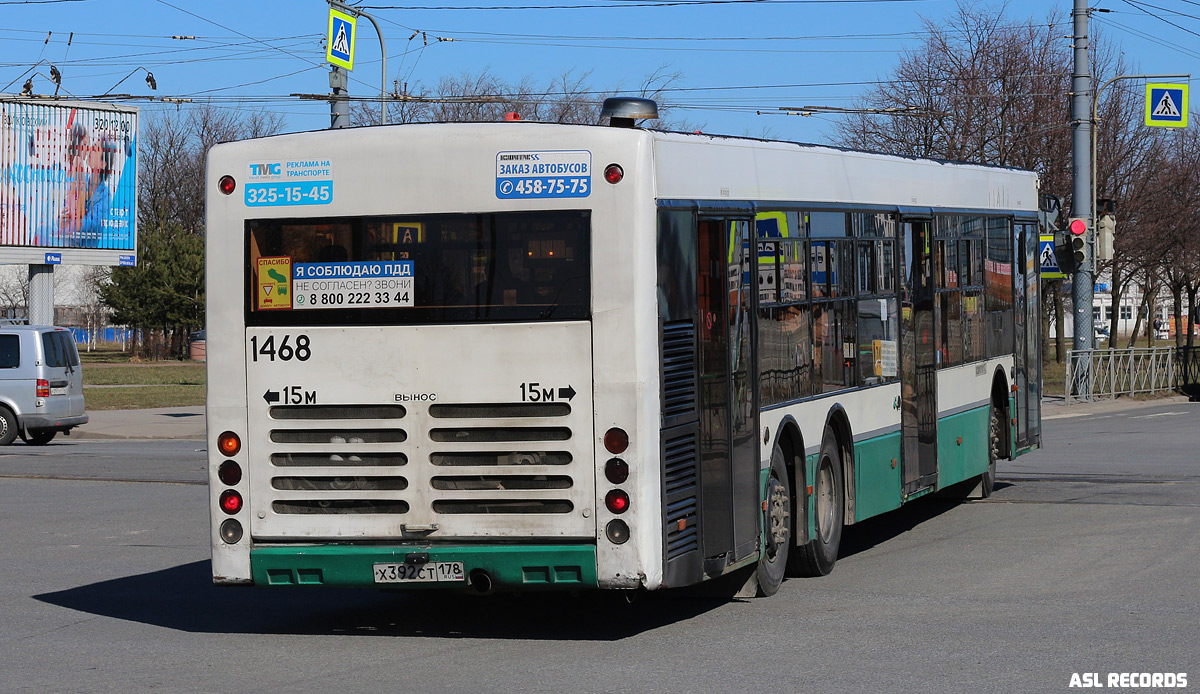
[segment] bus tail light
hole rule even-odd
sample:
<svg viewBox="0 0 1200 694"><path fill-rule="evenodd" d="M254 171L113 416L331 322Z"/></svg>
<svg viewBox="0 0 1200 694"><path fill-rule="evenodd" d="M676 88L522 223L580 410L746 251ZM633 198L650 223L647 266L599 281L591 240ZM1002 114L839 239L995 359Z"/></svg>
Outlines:
<svg viewBox="0 0 1200 694"><path fill-rule="evenodd" d="M237 434L231 431L224 431L218 438L218 449L224 456L229 457L236 455L240 450L240 439Z"/></svg>
<svg viewBox="0 0 1200 694"><path fill-rule="evenodd" d="M242 471L238 463L232 460L227 460L222 463L218 469L218 477L221 482L228 486L233 486L239 483L242 477Z"/></svg>
<svg viewBox="0 0 1200 694"><path fill-rule="evenodd" d="M49 381L45 379L36 379L36 397L41 398L50 396L50 390Z"/></svg>
<svg viewBox="0 0 1200 694"><path fill-rule="evenodd" d="M243 504L243 500L240 494L234 490L225 490L219 498L219 504L224 512L231 515L238 513L242 508Z"/></svg>
<svg viewBox="0 0 1200 694"><path fill-rule="evenodd" d="M628 494L622 490L618 489L609 491L605 498L605 504L609 511L615 514L620 514L625 512L630 507L630 500Z"/></svg>
<svg viewBox="0 0 1200 694"><path fill-rule="evenodd" d="M605 464L605 475L608 481L614 484L622 484L628 479L629 471L629 466L624 460L617 458L612 458Z"/></svg>
<svg viewBox="0 0 1200 694"><path fill-rule="evenodd" d="M218 188L222 194L229 195L235 191L236 187L236 181L232 176L224 175L218 180Z"/></svg>
<svg viewBox="0 0 1200 694"><path fill-rule="evenodd" d="M606 529L607 538L614 544L622 544L629 540L630 534L629 526L622 520L618 519L614 519L607 524Z"/></svg>
<svg viewBox="0 0 1200 694"><path fill-rule="evenodd" d="M614 455L618 455L624 452L628 447L629 442L628 435L624 430L615 427L610 429L605 433L604 440L605 448Z"/></svg>
<svg viewBox="0 0 1200 694"><path fill-rule="evenodd" d="M228 544L235 544L240 541L243 535L243 529L241 525L237 520L231 519L227 519L220 525L219 532L222 540Z"/></svg>
<svg viewBox="0 0 1200 694"><path fill-rule="evenodd" d="M604 171L604 177L607 182L611 184L618 184L623 178L624 172L620 165L614 163L607 166Z"/></svg>

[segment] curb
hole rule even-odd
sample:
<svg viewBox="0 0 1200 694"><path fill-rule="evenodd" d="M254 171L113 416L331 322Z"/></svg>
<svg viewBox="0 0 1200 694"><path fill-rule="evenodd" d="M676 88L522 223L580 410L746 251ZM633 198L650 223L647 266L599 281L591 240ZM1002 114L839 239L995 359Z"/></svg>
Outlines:
<svg viewBox="0 0 1200 694"><path fill-rule="evenodd" d="M75 430L68 438L75 440L181 440L204 441L206 437L202 434L157 435L149 434L116 434Z"/></svg>

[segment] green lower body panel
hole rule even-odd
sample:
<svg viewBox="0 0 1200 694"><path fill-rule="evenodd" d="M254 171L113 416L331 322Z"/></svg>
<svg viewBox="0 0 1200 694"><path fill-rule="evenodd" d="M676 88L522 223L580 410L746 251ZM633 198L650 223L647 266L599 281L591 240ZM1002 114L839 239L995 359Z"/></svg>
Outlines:
<svg viewBox="0 0 1200 694"><path fill-rule="evenodd" d="M899 460L901 455L901 433L897 432L868 439L855 443L855 521L861 521L871 517L901 507L901 468Z"/></svg>
<svg viewBox="0 0 1200 694"><path fill-rule="evenodd" d="M943 488L982 474L988 468L988 426L989 408L984 406L939 419L937 435L938 465L938 489Z"/></svg>
<svg viewBox="0 0 1200 694"><path fill-rule="evenodd" d="M476 571L486 571L496 589L524 589L543 590L597 588L595 545L410 546L314 545L310 546L267 547L251 550L251 565L254 584L262 586L369 586L410 589L465 588L470 582L375 583L374 564L403 564L408 555L427 552L429 562L464 562L464 578Z"/></svg>

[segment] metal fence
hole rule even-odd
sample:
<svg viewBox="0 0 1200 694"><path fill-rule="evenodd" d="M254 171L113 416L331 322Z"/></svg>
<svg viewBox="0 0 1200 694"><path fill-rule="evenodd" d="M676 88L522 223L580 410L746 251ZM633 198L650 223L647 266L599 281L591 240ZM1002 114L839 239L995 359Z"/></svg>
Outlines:
<svg viewBox="0 0 1200 694"><path fill-rule="evenodd" d="M1068 403L1144 393L1186 390L1196 385L1200 367L1190 349L1171 347L1069 350L1066 364L1065 399Z"/></svg>

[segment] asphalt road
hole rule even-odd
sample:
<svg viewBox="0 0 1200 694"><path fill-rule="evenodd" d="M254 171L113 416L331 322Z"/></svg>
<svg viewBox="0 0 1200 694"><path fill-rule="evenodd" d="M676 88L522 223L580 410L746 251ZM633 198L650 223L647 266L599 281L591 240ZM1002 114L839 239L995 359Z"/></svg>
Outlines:
<svg viewBox="0 0 1200 694"><path fill-rule="evenodd" d="M1063 692L1076 672L1187 672L1190 690L1200 688L1200 404L1169 403L1120 412L1048 409L1046 449L1000 467L1001 488L990 501L958 504L935 499L848 529L838 565L829 578L789 580L772 599L729 600L679 595L650 596L630 605L606 595L535 595L481 598L424 593L417 597L371 591L216 589L209 582L203 455L197 441L57 441L43 448L15 445L0 452L0 655L0 692L280 691L411 692Z"/></svg>

